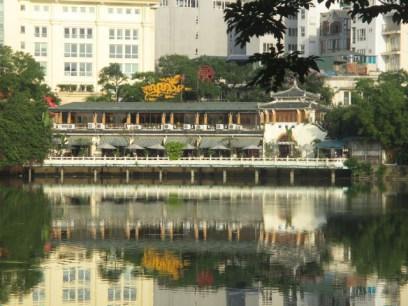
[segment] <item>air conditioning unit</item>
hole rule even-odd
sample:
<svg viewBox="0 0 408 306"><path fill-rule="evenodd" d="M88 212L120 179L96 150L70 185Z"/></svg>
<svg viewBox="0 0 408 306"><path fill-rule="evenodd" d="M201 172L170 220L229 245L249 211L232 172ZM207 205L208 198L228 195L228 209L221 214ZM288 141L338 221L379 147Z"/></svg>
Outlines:
<svg viewBox="0 0 408 306"><path fill-rule="evenodd" d="M173 125L171 124L163 124L162 127L163 130L173 130Z"/></svg>
<svg viewBox="0 0 408 306"><path fill-rule="evenodd" d="M186 130L191 130L193 126L190 124L183 124L183 129Z"/></svg>
<svg viewBox="0 0 408 306"><path fill-rule="evenodd" d="M207 125L196 125L196 129L199 130L207 130Z"/></svg>
<svg viewBox="0 0 408 306"><path fill-rule="evenodd" d="M216 124L216 130L221 130L225 129L225 125L223 124Z"/></svg>
<svg viewBox="0 0 408 306"><path fill-rule="evenodd" d="M228 127L228 129L235 130L239 130L243 127L241 125L235 124L229 124Z"/></svg>
<svg viewBox="0 0 408 306"><path fill-rule="evenodd" d="M94 123L88 123L87 126L88 129L95 129L96 128L96 124Z"/></svg>
<svg viewBox="0 0 408 306"><path fill-rule="evenodd" d="M75 124L60 124L55 127L60 130L64 130L75 129Z"/></svg>
<svg viewBox="0 0 408 306"><path fill-rule="evenodd" d="M97 123L96 125L96 129L105 129L105 124L101 123Z"/></svg>
<svg viewBox="0 0 408 306"><path fill-rule="evenodd" d="M142 125L130 124L128 124L127 127L128 130L138 130L142 129Z"/></svg>

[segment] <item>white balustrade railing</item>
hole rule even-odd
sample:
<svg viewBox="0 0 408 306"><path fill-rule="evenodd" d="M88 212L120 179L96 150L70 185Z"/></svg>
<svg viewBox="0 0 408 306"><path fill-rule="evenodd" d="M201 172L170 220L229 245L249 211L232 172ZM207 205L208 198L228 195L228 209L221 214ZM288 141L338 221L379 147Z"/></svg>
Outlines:
<svg viewBox="0 0 408 306"><path fill-rule="evenodd" d="M114 166L123 167L247 167L270 168L334 168L338 169L345 168L344 164L345 158L303 158L251 157L183 157L177 160L171 160L167 157L106 157L88 156L80 157L49 156L42 164L44 166L50 166L61 167L65 166L90 167L116 167Z"/></svg>

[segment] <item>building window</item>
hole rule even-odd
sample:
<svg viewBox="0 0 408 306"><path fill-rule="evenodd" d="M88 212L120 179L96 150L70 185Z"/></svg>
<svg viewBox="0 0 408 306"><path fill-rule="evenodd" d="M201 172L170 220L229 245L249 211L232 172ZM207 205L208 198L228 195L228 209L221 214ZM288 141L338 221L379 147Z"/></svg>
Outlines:
<svg viewBox="0 0 408 306"><path fill-rule="evenodd" d="M114 38L115 40L115 30L113 29L109 29L109 39L113 40Z"/></svg>
<svg viewBox="0 0 408 306"><path fill-rule="evenodd" d="M93 29L91 28L87 28L87 37L88 39L92 39L93 37Z"/></svg>
<svg viewBox="0 0 408 306"><path fill-rule="evenodd" d="M45 300L45 289L41 288L36 288L35 290L34 288L32 295L32 299L34 303L44 302Z"/></svg>
<svg viewBox="0 0 408 306"><path fill-rule="evenodd" d="M121 29L117 29L116 34L116 39L120 40L123 39L123 30Z"/></svg>
<svg viewBox="0 0 408 306"><path fill-rule="evenodd" d="M86 13L86 7L80 7L80 12L82 13Z"/></svg>
<svg viewBox="0 0 408 306"><path fill-rule="evenodd" d="M351 92L349 91L343 91L343 104L346 105L350 105L351 103Z"/></svg>
<svg viewBox="0 0 408 306"><path fill-rule="evenodd" d="M64 62L64 75L67 76L77 76L78 72L77 67L77 63L66 62L65 64ZM71 281L75 280L75 270L74 268L73 274L74 273L73 275L70 274L66 275L64 270L64 276L63 274L64 280L65 283L65 279L69 279L66 281ZM71 272L73 272L72 271L68 271Z"/></svg>
<svg viewBox="0 0 408 306"><path fill-rule="evenodd" d="M89 269L85 269L81 268L79 269L78 270L78 281L83 282L89 282L90 280L91 271Z"/></svg>
<svg viewBox="0 0 408 306"><path fill-rule="evenodd" d="M35 42L34 45L34 55L37 56L47 56L47 43L39 42Z"/></svg>
<svg viewBox="0 0 408 306"><path fill-rule="evenodd" d="M121 299L121 289L119 287L115 287L113 288L108 288L108 301L120 301Z"/></svg>
<svg viewBox="0 0 408 306"><path fill-rule="evenodd" d="M117 14L123 14L123 9L121 8L117 8L116 11Z"/></svg>
<svg viewBox="0 0 408 306"><path fill-rule="evenodd" d="M67 6L63 6L63 12L66 13L68 12L68 7Z"/></svg>
<svg viewBox="0 0 408 306"><path fill-rule="evenodd" d="M131 38L131 30L130 29L126 29L125 32L125 40L130 40Z"/></svg>
<svg viewBox="0 0 408 306"><path fill-rule="evenodd" d="M88 288L78 288L77 292L78 302L90 301L90 289Z"/></svg>
<svg viewBox="0 0 408 306"><path fill-rule="evenodd" d="M77 29L75 28L71 28L71 38L77 38Z"/></svg>
<svg viewBox="0 0 408 306"><path fill-rule="evenodd" d="M128 8L126 10L126 14L129 15L132 13L132 9Z"/></svg>
<svg viewBox="0 0 408 306"><path fill-rule="evenodd" d="M133 40L138 40L138 30L133 30Z"/></svg>
<svg viewBox="0 0 408 306"><path fill-rule="evenodd" d="M39 12L40 10L40 6L38 5L34 5L34 10L35 12Z"/></svg>
<svg viewBox="0 0 408 306"><path fill-rule="evenodd" d="M132 287L124 287L123 294L123 300L128 301L135 301L136 299L136 288Z"/></svg>
<svg viewBox="0 0 408 306"><path fill-rule="evenodd" d="M63 269L63 282L71 282L75 280L76 278L76 272L75 268L71 268L67 269ZM70 63L65 63L68 64Z"/></svg>
<svg viewBox="0 0 408 306"><path fill-rule="evenodd" d="M92 63L79 63L79 75L82 76L92 76Z"/></svg>
<svg viewBox="0 0 408 306"><path fill-rule="evenodd" d="M63 301L66 302L72 302L76 300L76 293L75 288L71 288L67 289L63 289Z"/></svg>
<svg viewBox="0 0 408 306"><path fill-rule="evenodd" d="M301 28L301 37L305 37L305 28L303 25Z"/></svg>
<svg viewBox="0 0 408 306"><path fill-rule="evenodd" d="M77 7L73 6L72 8L71 6L71 11L72 13L76 13L77 11Z"/></svg>
<svg viewBox="0 0 408 306"><path fill-rule="evenodd" d="M365 41L366 39L366 29L361 29L357 30L357 41Z"/></svg>
<svg viewBox="0 0 408 306"><path fill-rule="evenodd" d="M94 12L95 14L95 8L93 7L89 7L89 13L93 14Z"/></svg>
<svg viewBox="0 0 408 306"><path fill-rule="evenodd" d="M26 9L25 5L20 5L20 11L25 11Z"/></svg>
<svg viewBox="0 0 408 306"><path fill-rule="evenodd" d="M301 12L301 19L305 19L305 9L302 9Z"/></svg>
<svg viewBox="0 0 408 306"><path fill-rule="evenodd" d="M20 32L21 34L25 34L25 26L20 26Z"/></svg>
<svg viewBox="0 0 408 306"><path fill-rule="evenodd" d="M88 58L92 57L92 44L79 44L79 57L84 57Z"/></svg>
<svg viewBox="0 0 408 306"><path fill-rule="evenodd" d="M305 52L305 45L303 44L300 45L301 49L300 51L303 55Z"/></svg>
<svg viewBox="0 0 408 306"><path fill-rule="evenodd" d="M121 64L121 69L122 73L124 73L127 77L131 78L137 71L137 64L135 63L124 63L126 64Z"/></svg>
<svg viewBox="0 0 408 306"><path fill-rule="evenodd" d="M84 28L79 28L79 38L80 38L84 39L86 36L86 29Z"/></svg>
<svg viewBox="0 0 408 306"><path fill-rule="evenodd" d="M24 41L21 41L20 44L20 49L24 50L26 46Z"/></svg>
<svg viewBox="0 0 408 306"><path fill-rule="evenodd" d="M67 57L77 57L78 55L78 49L77 44L67 43L65 43L64 46L64 56Z"/></svg>
<svg viewBox="0 0 408 306"><path fill-rule="evenodd" d="M114 13L114 9L112 8L108 8L108 12L109 14L113 14Z"/></svg>
<svg viewBox="0 0 408 306"><path fill-rule="evenodd" d="M270 52L272 47L273 47L273 43L263 43L263 53L265 53Z"/></svg>
<svg viewBox="0 0 408 306"><path fill-rule="evenodd" d="M45 76L47 73L47 62L39 62L40 66L41 67L44 74Z"/></svg>
<svg viewBox="0 0 408 306"><path fill-rule="evenodd" d="M138 56L138 46L136 45L125 45L125 58L137 58Z"/></svg>
<svg viewBox="0 0 408 306"><path fill-rule="evenodd" d="M121 45L111 44L109 47L109 57L112 58L123 58L123 46Z"/></svg>

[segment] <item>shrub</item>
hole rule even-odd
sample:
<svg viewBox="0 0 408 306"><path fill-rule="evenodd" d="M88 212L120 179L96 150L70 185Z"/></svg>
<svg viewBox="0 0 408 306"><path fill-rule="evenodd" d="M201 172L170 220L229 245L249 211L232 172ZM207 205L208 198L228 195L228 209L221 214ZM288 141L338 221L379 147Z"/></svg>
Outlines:
<svg viewBox="0 0 408 306"><path fill-rule="evenodd" d="M166 153L170 160L177 160L181 157L183 152L184 144L177 142L167 142L165 146Z"/></svg>
<svg viewBox="0 0 408 306"><path fill-rule="evenodd" d="M372 173L372 168L370 162L360 161L359 160L354 158L351 158L346 161L345 161L344 165L349 168L352 173L352 175L357 177L364 176L370 176Z"/></svg>

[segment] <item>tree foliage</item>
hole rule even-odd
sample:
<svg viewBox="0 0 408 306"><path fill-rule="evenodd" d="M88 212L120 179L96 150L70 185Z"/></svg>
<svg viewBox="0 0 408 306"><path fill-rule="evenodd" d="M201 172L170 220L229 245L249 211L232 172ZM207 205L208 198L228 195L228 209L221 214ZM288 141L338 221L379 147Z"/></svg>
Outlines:
<svg viewBox="0 0 408 306"><path fill-rule="evenodd" d="M332 110L326 115L324 125L327 130L330 137L335 138L341 138L353 136L363 137L378 141L388 150L405 151L408 147L408 89L402 86L408 82L408 74L402 71L397 73L385 73L381 75L376 83L371 80L362 80L357 83L356 88L352 96L353 105L346 108L339 107Z"/></svg>
<svg viewBox="0 0 408 306"><path fill-rule="evenodd" d="M245 1L239 0L228 5L225 11L224 18L227 24L227 29L229 33L234 33L236 40L236 44L243 47L254 37L258 37L269 34L275 38L276 43L270 48L268 52L254 54L250 59L251 62L261 63L261 68L250 83L250 85L260 85L265 88L276 90L284 81L287 70L292 71L300 81L304 81L305 78L312 70L319 71L317 64L318 57L314 56L303 57L299 52L287 53L284 49L283 39L286 30L285 19L291 17L296 16L303 9L307 10L314 6L315 0L259 0ZM395 0L384 1L380 1L378 5L372 5L370 0L350 0L346 2L350 7L350 14L352 18L358 18L365 22L369 23L376 17L382 14L390 14L394 22L401 23L408 23L408 2ZM339 0L318 0L317 3L324 3L328 9L334 4L342 1Z"/></svg>
<svg viewBox="0 0 408 306"><path fill-rule="evenodd" d="M106 67L105 67L100 71L99 76L98 84L101 85L105 93L106 97L115 102L119 102L121 96L121 91L124 85L126 85L127 77L121 70L120 64L116 63L113 63Z"/></svg>
<svg viewBox="0 0 408 306"><path fill-rule="evenodd" d="M52 94L47 86L43 84L44 75L41 66L30 56L20 52L14 52L8 47L0 47L0 140L0 167L18 165L38 161L42 161L46 156L51 144L51 121L48 115L47 106L44 101L44 97Z"/></svg>
<svg viewBox="0 0 408 306"><path fill-rule="evenodd" d="M183 152L184 144L177 142L169 142L165 144L165 147L166 153L170 160L177 160L181 157Z"/></svg>

